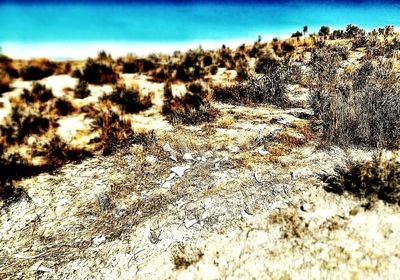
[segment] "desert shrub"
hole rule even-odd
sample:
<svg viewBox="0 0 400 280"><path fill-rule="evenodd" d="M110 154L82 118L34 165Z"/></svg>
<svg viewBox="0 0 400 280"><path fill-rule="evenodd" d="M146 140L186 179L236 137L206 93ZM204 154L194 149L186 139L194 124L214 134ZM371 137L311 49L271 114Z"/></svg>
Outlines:
<svg viewBox="0 0 400 280"><path fill-rule="evenodd" d="M54 107L57 113L56 114L60 116L66 116L76 111L75 107L73 106L71 102L63 98L60 98L56 100L54 104Z"/></svg>
<svg viewBox="0 0 400 280"><path fill-rule="evenodd" d="M83 80L79 80L79 81L74 90L74 97L77 98L81 99L85 98L89 96L91 92L90 93L90 89L88 89L88 84L87 82Z"/></svg>
<svg viewBox="0 0 400 280"><path fill-rule="evenodd" d="M117 82L118 78L118 74L114 70L111 64L101 61L97 61L90 58L86 61L82 75L81 80L85 81L91 84L96 84L100 85L105 84L113 84Z"/></svg>
<svg viewBox="0 0 400 280"><path fill-rule="evenodd" d="M11 90L10 86L11 82L11 79L8 74L0 70L0 97L2 93L6 92Z"/></svg>
<svg viewBox="0 0 400 280"><path fill-rule="evenodd" d="M318 33L319 36L326 36L330 35L330 27L326 26L321 26L321 27Z"/></svg>
<svg viewBox="0 0 400 280"><path fill-rule="evenodd" d="M151 97L150 95L144 97L140 97L140 92L138 88L133 86L129 88L123 85L118 85L110 95L103 98L109 100L117 104L126 112L129 113L136 113L147 109L152 106Z"/></svg>
<svg viewBox="0 0 400 280"><path fill-rule="evenodd" d="M39 83L35 82L32 85L32 89L30 90L24 89L21 98L24 100L28 103L32 103L40 101L41 102L46 102L53 98L54 97L51 89L46 88L45 86Z"/></svg>
<svg viewBox="0 0 400 280"><path fill-rule="evenodd" d="M46 59L42 59L38 60L32 60L28 62L28 65L26 65L22 68L20 72L20 76L25 80L29 81L36 80L40 80L46 77L53 75L57 67L55 63L50 61Z"/></svg>
<svg viewBox="0 0 400 280"><path fill-rule="evenodd" d="M292 33L291 37L294 38L298 38L303 36L303 33L299 31L294 32L296 33Z"/></svg>
<svg viewBox="0 0 400 280"><path fill-rule="evenodd" d="M9 203L16 201L24 196L29 199L29 197L23 189L19 187L15 188L13 181L39 174L42 172L51 171L61 166L67 162L74 161L79 161L92 155L92 153L87 151L68 147L66 143L57 136L55 136L47 143L46 143L40 151L34 150L32 156L40 156L44 158L44 163L40 165L34 165L24 158L18 153L6 153L4 146L0 143L0 170L3 172L0 172L0 200L5 200Z"/></svg>
<svg viewBox="0 0 400 280"><path fill-rule="evenodd" d="M344 34L346 38L356 38L357 36L361 36L365 35L365 30L362 29L355 25L349 24L348 26L347 24L346 30Z"/></svg>
<svg viewBox="0 0 400 280"><path fill-rule="evenodd" d="M71 75L72 77L80 79L82 76L82 71L81 73L80 69L76 68L72 71Z"/></svg>
<svg viewBox="0 0 400 280"><path fill-rule="evenodd" d="M400 170L399 153L390 153L383 151L378 152L380 153L376 153L371 161L358 162L352 161L348 161L345 167L338 166L335 170L337 174L333 175L325 175L323 178L327 185L326 189L332 192L339 193L348 192L362 198L367 198L371 201L378 199L394 204L400 205Z"/></svg>
<svg viewBox="0 0 400 280"><path fill-rule="evenodd" d="M43 134L47 132L51 126L51 121L47 118L42 115L43 112L37 107L32 107L14 106L11 110L11 123L6 126L1 127L1 133L5 138L8 143L22 143L27 136L34 134Z"/></svg>
<svg viewBox="0 0 400 280"><path fill-rule="evenodd" d="M257 62L256 67L257 74L250 75L247 79L240 81L233 85L224 87L218 87L214 88L214 97L216 101L237 104L246 104L263 103L272 104L285 107L289 105L287 81L286 82L287 74L286 68L282 62L268 57L264 57Z"/></svg>
<svg viewBox="0 0 400 280"><path fill-rule="evenodd" d="M100 147L102 150L104 155L109 155L115 151L114 149L117 145L133 135L132 125L130 120L121 116L111 108L112 104L108 101L102 101L100 108L97 112L97 114L94 119L93 128L100 131L100 138L98 139L100 142Z"/></svg>
<svg viewBox="0 0 400 280"><path fill-rule="evenodd" d="M210 67L210 71L211 75L214 75L218 73L218 66L217 65L213 65Z"/></svg>
<svg viewBox="0 0 400 280"><path fill-rule="evenodd" d="M209 99L210 97L207 90L199 83L195 82L188 86L188 92L182 97L173 97L172 91L170 83L166 83L164 90L164 100L163 113L172 124L176 124L197 125L206 122L214 121L218 114L218 110L213 107Z"/></svg>
<svg viewBox="0 0 400 280"><path fill-rule="evenodd" d="M323 75L324 70L319 73L310 88L310 104L314 111L315 116L323 122L323 140L327 143L331 143L343 146L354 145L368 147L384 147L393 148L397 146L400 136L399 120L400 116L400 85L398 74L393 69L392 63L385 61L377 61L373 62L367 61L357 70L351 73L340 71L332 72L329 78Z"/></svg>

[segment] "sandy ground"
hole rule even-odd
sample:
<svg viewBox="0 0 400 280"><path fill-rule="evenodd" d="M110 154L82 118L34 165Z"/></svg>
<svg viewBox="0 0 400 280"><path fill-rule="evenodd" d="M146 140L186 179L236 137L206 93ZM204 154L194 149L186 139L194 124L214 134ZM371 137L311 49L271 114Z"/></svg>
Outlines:
<svg viewBox="0 0 400 280"><path fill-rule="evenodd" d="M335 167L352 158L360 160L372 158L372 151L350 149L345 151L337 147L320 148L317 139L304 133L303 128L310 125L309 121L298 117L299 113L312 114L306 109L307 89L292 85L290 98L300 107L283 109L272 106L237 106L215 103L221 114L215 122L198 126L171 126L159 113L163 104L163 85L150 82L147 76L127 75L121 76L127 85L137 85L144 95L153 94L153 106L147 111L131 116L134 131L154 130L156 137L147 143L122 146L117 152L109 156L98 154L79 163L67 164L51 173L44 173L17 182L27 193L22 200L0 209L0 279L356 279L396 279L400 272L400 207L379 201L373 203L347 194L339 195L327 192L320 178L323 173L332 173ZM89 135L90 125L81 114L60 118L57 133L64 139L76 146L85 145L97 135ZM74 88L78 80L61 74L41 81L52 89L56 96L69 96L67 88ZM75 106L80 107L98 102L99 97L112 91L111 86L91 86L91 96L82 100L73 100ZM17 80L14 84L15 90L4 95L1 100L4 104L0 112L0 121L9 111L9 97L17 97L23 88L29 88L31 84ZM221 71L212 79L215 83L234 79L234 72ZM174 95L181 95L184 91L183 85L173 85Z"/></svg>
<svg viewBox="0 0 400 280"><path fill-rule="evenodd" d="M290 124L307 121L298 119L295 113L308 111L300 108L280 109L270 106L249 107L215 104L223 113L216 122L198 127L179 126L156 131L157 139L146 145L133 145L122 148L115 154L107 157L97 155L78 164L69 164L50 174L46 173L18 182L27 192L27 198L0 210L0 279L261 279L366 279L395 279L400 272L399 207L378 202L372 205L348 194L338 195L326 192L317 174L332 172L334 166L349 158L370 158L371 152L355 150L344 151L338 148L319 149L312 138L305 144L281 151L282 145L273 137L282 132L302 136Z"/></svg>

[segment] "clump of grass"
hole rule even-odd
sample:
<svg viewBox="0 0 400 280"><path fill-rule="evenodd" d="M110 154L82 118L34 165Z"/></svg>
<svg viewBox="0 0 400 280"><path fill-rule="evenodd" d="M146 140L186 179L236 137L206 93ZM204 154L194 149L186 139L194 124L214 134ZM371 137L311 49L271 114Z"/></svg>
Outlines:
<svg viewBox="0 0 400 280"><path fill-rule="evenodd" d="M152 105L152 100L151 102L152 97L151 95L143 96L141 98L139 88L134 86L128 88L124 85L118 85L110 95L103 98L109 100L112 102L117 104L121 107L124 112L131 113L137 113L144 110L149 109Z"/></svg>
<svg viewBox="0 0 400 280"><path fill-rule="evenodd" d="M202 84L198 82L195 82L188 85L188 91L184 96L179 98L173 96L170 82L166 84L164 90L164 100L163 113L171 123L176 124L198 125L205 122L209 122L215 120L219 113L218 110L212 107L209 93Z"/></svg>
<svg viewBox="0 0 400 280"><path fill-rule="evenodd" d="M396 204L400 205L400 170L399 153L389 153L381 150L380 152L376 153L371 161L357 162L352 161L348 162L346 167L336 167L336 174L332 176L326 176L322 179L328 184L326 190L340 194L348 192L362 198L366 198L372 201L379 199L392 204Z"/></svg>
<svg viewBox="0 0 400 280"><path fill-rule="evenodd" d="M36 80L40 80L46 77L53 75L56 70L57 66L55 63L50 61L46 59L35 59L37 60L32 60L28 62L28 64L23 67L20 72L20 75L24 80L29 81Z"/></svg>
<svg viewBox="0 0 400 280"><path fill-rule="evenodd" d="M74 97L77 98L81 99L85 98L89 96L91 92L90 93L90 89L88 89L88 84L87 82L83 80L79 80L79 81L74 90Z"/></svg>

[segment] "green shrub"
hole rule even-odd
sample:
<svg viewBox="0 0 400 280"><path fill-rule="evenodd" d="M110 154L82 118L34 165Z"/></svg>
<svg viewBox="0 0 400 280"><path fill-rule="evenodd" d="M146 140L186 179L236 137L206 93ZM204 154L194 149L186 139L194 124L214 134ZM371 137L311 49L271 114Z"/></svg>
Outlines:
<svg viewBox="0 0 400 280"><path fill-rule="evenodd" d="M326 175L322 178L327 184L326 190L340 194L347 191L359 197L366 198L370 200L380 199L389 203L400 205L400 170L399 153L388 154L387 152L382 151L375 154L372 161L367 161L360 163L352 161L347 162L347 166L343 167L336 167L336 175Z"/></svg>

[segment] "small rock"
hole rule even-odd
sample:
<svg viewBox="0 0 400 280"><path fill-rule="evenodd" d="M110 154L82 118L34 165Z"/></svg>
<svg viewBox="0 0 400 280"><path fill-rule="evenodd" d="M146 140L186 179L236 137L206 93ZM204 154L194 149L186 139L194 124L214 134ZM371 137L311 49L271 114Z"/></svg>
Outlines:
<svg viewBox="0 0 400 280"><path fill-rule="evenodd" d="M166 181L161 184L161 188L169 190L171 189L171 181Z"/></svg>
<svg viewBox="0 0 400 280"><path fill-rule="evenodd" d="M166 152L172 152L175 150L173 150L168 142L166 142L163 146L163 150Z"/></svg>
<svg viewBox="0 0 400 280"><path fill-rule="evenodd" d="M258 183L262 183L263 182L261 176L261 175L256 172L255 171L254 176L255 178Z"/></svg>
<svg viewBox="0 0 400 280"><path fill-rule="evenodd" d="M228 145L227 148L230 152L236 153L240 151L240 148L238 146L234 145Z"/></svg>
<svg viewBox="0 0 400 280"><path fill-rule="evenodd" d="M94 237L92 241L95 246L97 246L105 242L106 238L106 237L102 235L99 235L95 237L95 239Z"/></svg>
<svg viewBox="0 0 400 280"><path fill-rule="evenodd" d="M295 170L291 172L291 176L292 180L298 180L302 174L302 170Z"/></svg>
<svg viewBox="0 0 400 280"><path fill-rule="evenodd" d="M269 152L265 150L264 146L262 146L258 148L258 152L259 154L264 156L265 155L269 154Z"/></svg>
<svg viewBox="0 0 400 280"><path fill-rule="evenodd" d="M184 222L186 228L189 228L198 222L197 219L185 219Z"/></svg>
<svg viewBox="0 0 400 280"><path fill-rule="evenodd" d="M172 167L171 170L173 172L180 177L182 177L184 174L186 170L190 169L190 167L186 166L182 166L184 167Z"/></svg>
<svg viewBox="0 0 400 280"><path fill-rule="evenodd" d="M186 153L183 155L183 159L187 161L195 160L191 153Z"/></svg>
<svg viewBox="0 0 400 280"><path fill-rule="evenodd" d="M171 151L171 154L169 158L174 161L177 162L177 158L176 153L174 150L172 153Z"/></svg>

